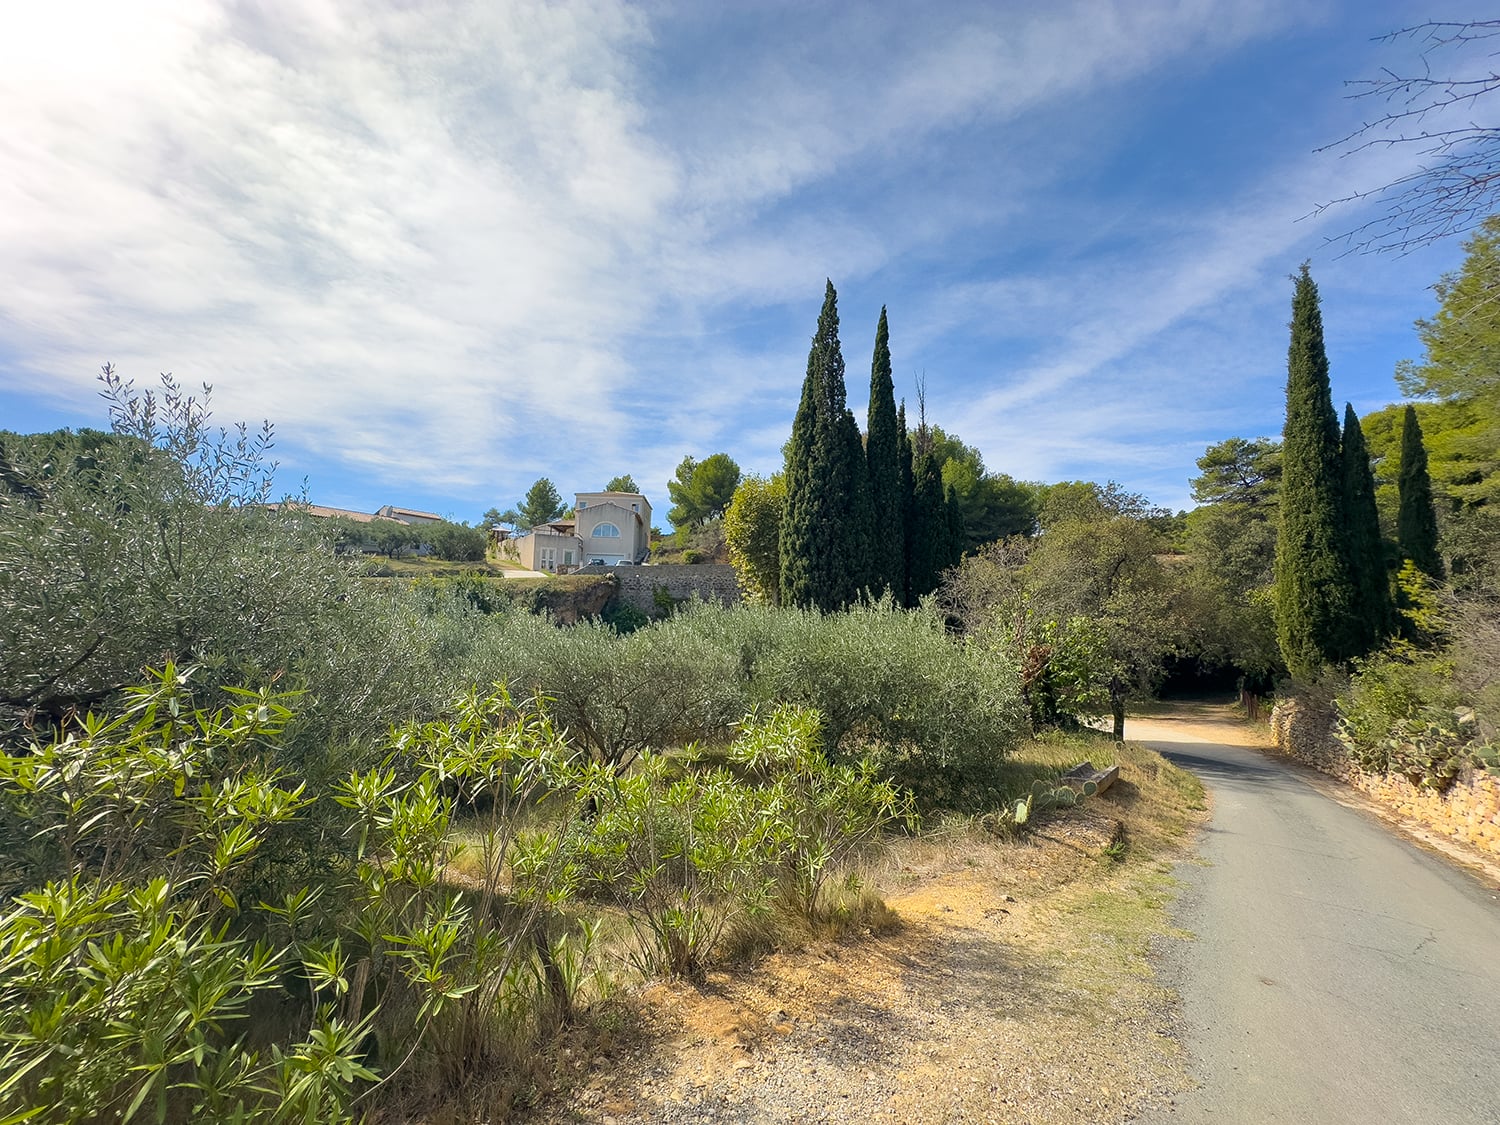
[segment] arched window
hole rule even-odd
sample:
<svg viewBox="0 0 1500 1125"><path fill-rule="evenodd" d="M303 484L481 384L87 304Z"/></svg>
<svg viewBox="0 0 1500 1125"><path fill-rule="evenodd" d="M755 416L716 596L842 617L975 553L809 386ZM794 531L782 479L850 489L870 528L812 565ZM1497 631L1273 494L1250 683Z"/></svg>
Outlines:
<svg viewBox="0 0 1500 1125"><path fill-rule="evenodd" d="M592 532L592 537L601 538L619 538L621 535L620 529L613 523L604 522L597 525Z"/></svg>

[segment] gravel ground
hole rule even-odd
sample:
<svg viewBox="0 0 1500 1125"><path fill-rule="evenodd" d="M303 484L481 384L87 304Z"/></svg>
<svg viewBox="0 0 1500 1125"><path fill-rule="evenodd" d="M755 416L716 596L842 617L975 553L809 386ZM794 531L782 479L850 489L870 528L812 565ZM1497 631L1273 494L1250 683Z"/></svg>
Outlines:
<svg viewBox="0 0 1500 1125"><path fill-rule="evenodd" d="M1113 865L1100 856L1120 828L1104 798L1090 816L1081 810L1025 843L998 843L977 836L940 846L916 843L897 859L886 885L887 900L902 920L893 932L771 955L747 973L713 975L705 985L656 984L637 997L648 1038L620 1058L566 1060L577 1080L527 1119L537 1123L594 1122L606 1125L689 1122L945 1121L1066 1123L1128 1121L1145 1106L1164 1105L1190 1084L1182 1070L1175 997L1153 981L1149 945L1162 934L1167 880L1156 860Z"/></svg>

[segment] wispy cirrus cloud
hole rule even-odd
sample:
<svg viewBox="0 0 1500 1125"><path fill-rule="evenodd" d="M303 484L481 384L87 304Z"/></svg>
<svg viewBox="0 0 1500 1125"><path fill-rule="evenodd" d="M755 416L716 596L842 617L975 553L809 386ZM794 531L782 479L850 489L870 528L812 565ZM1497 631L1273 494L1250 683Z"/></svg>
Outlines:
<svg viewBox="0 0 1500 1125"><path fill-rule="evenodd" d="M1059 432L1044 419L1046 400L1084 388L1099 402L1175 324L1220 309L1310 232L1285 226L1296 195L1319 187L1303 153L1257 175L1229 201L1184 200L1162 216L1150 246L1137 231L1113 247L1091 247L1083 226L1108 214L1107 184L1085 213L1058 221L1056 199L1131 122L1119 95L1316 23L1329 9L1269 0L1033 4L642 6L599 0L560 3L172 3L62 4L0 14L0 321L9 339L6 384L36 398L76 399L102 358L142 377L160 368L215 382L221 414L277 419L289 459L369 484L489 506L547 472L567 490L625 470L663 480L684 452L729 448L751 467L772 468L792 408L823 277L832 275L852 301L846 349L855 401L875 306L892 303L901 363L945 367L965 408L954 424L968 440L1015 449L1014 426L1031 435L1037 473L1075 464L1082 445L1111 450L1105 424ZM1002 360L974 358L989 341Z"/></svg>

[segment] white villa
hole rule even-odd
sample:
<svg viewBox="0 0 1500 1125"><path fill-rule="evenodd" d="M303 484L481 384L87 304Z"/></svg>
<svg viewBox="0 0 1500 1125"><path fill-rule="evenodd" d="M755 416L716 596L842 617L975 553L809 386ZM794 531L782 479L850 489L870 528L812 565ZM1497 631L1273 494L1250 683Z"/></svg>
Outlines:
<svg viewBox="0 0 1500 1125"><path fill-rule="evenodd" d="M617 492L575 493L575 512L572 518L539 525L506 541L503 549L529 569L548 572L568 572L585 565L614 565L643 563L648 554L651 523L651 506L643 494Z"/></svg>

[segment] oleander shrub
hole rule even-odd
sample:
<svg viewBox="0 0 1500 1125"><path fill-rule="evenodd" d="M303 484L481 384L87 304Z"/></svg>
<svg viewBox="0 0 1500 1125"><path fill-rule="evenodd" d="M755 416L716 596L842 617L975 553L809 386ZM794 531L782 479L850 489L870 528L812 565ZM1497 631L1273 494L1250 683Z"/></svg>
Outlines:
<svg viewBox="0 0 1500 1125"><path fill-rule="evenodd" d="M374 1093L390 1105L444 1097L475 1079L516 1089L528 1083L543 1041L571 1011L587 978L594 930L565 916L577 880L549 834L525 830L544 798L554 822L567 825L581 780L575 757L536 705L515 706L503 690L459 696L438 719L408 723L391 732L382 764L351 774L328 793L274 764L295 700L265 691L236 693L241 702L209 712L193 706L187 671L168 666L144 686L128 689L118 715L88 714L50 742L0 754L0 828L26 849L6 853L2 879L10 900L0 911L0 1120L62 1122L129 1119L335 1122L352 1120L354 1099ZM307 881L262 899L256 863L320 807L340 861L311 867ZM458 814L477 859L460 879L452 868Z"/></svg>
<svg viewBox="0 0 1500 1125"><path fill-rule="evenodd" d="M912 800L892 782L877 778L868 764L831 764L820 750L818 714L785 704L745 718L726 758L738 772L645 753L626 774L597 767L584 787L596 811L559 845L579 872L583 891L613 902L624 911L636 939L635 962L644 973L694 976L702 974L732 926L764 920L776 904L786 903L808 922L818 920L829 878L844 871L857 852L874 843L883 829L898 823L916 824Z"/></svg>
<svg viewBox="0 0 1500 1125"><path fill-rule="evenodd" d="M917 820L911 796L891 781L877 777L871 763L832 764L820 750L820 717L815 710L779 704L763 716L750 716L730 749L729 758L760 784L775 824L770 843L779 859L784 894L808 920L817 920L828 879L845 868L860 850L874 841L883 829L899 823L914 828Z"/></svg>
<svg viewBox="0 0 1500 1125"><path fill-rule="evenodd" d="M311 801L304 785L257 763L257 747L278 736L291 715L281 699L262 692L212 714L191 708L184 675L168 665L153 682L127 693L125 709L113 718L87 714L68 734L18 753L0 752L0 816L9 832L23 831L36 844L24 862L7 867L5 881L14 894L0 916L0 1120L61 1122L199 1117L219 1121L347 1121L357 1087L374 1078L359 1051L368 1023L322 1003L291 1012L279 1010L285 978L324 981L323 966L244 927L243 875L257 851ZM279 1023L274 1042L262 1043L251 1014Z"/></svg>
<svg viewBox="0 0 1500 1125"><path fill-rule="evenodd" d="M699 976L731 923L767 911L777 883L776 817L765 792L741 783L725 769L697 770L674 777L671 763L659 754L642 754L628 774L599 770L588 788L597 810L584 832L569 845L588 891L621 907L635 936L634 964L645 974Z"/></svg>

